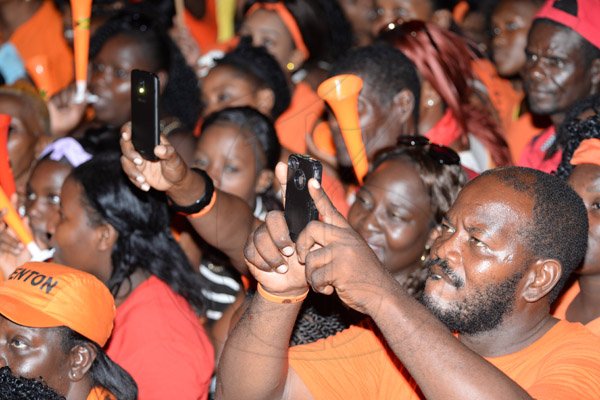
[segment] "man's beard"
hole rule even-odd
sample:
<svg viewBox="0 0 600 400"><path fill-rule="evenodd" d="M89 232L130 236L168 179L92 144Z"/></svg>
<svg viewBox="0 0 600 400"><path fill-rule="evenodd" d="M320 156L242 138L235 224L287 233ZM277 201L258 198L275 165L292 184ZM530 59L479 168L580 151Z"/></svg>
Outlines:
<svg viewBox="0 0 600 400"><path fill-rule="evenodd" d="M439 307L435 299L424 293L420 300L432 313L452 331L471 335L486 332L494 329L502 323L505 316L513 311L517 287L524 274L522 270L500 283L493 283L477 291L472 295L459 302L453 302L447 310ZM444 272L448 271L447 263L443 260L432 260L432 264L438 263ZM461 278L457 280L457 288L463 287L464 283Z"/></svg>

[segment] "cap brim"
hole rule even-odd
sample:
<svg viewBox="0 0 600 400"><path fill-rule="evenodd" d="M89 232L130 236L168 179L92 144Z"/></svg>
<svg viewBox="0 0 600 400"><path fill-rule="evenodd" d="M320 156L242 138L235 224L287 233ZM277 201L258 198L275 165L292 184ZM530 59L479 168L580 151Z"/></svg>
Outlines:
<svg viewBox="0 0 600 400"><path fill-rule="evenodd" d="M62 322L48 315L48 314L26 302L19 299L18 293L11 288L3 287L0 291L0 314L13 322L23 326L38 328L44 328L65 326L64 322Z"/></svg>

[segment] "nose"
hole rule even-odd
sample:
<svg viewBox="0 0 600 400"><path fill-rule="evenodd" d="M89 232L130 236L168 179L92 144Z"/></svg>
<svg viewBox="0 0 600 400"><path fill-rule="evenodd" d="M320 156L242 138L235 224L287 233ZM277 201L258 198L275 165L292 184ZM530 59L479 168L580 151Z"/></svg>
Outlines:
<svg viewBox="0 0 600 400"><path fill-rule="evenodd" d="M222 172L221 168L219 168L213 163L212 163L207 167L205 169L206 172L213 181L213 184L218 190L221 186L221 182Z"/></svg>
<svg viewBox="0 0 600 400"><path fill-rule="evenodd" d="M539 59L535 60L530 60L527 64L526 62L525 71L526 76L532 81L538 82L544 80L546 76L546 74L543 68L542 64Z"/></svg>
<svg viewBox="0 0 600 400"><path fill-rule="evenodd" d="M436 237L431 248L431 258L438 258L446 260L451 264L455 264L460 260L459 233L451 233L446 231L439 234Z"/></svg>

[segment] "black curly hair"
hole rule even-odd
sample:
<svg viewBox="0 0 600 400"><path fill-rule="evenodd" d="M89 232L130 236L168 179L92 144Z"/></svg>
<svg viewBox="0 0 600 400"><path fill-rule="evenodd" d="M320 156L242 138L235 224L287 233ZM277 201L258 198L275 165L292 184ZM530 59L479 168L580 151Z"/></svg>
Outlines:
<svg viewBox="0 0 600 400"><path fill-rule="evenodd" d="M9 366L0 368L0 399L7 400L65 400L65 398L49 387L42 380L36 379L29 379L13 375Z"/></svg>
<svg viewBox="0 0 600 400"><path fill-rule="evenodd" d="M557 168L556 175L562 179L567 180L571 174L573 169L571 162L573 155L583 140L594 138L600 139L600 95L596 95L590 97L579 103L570 110L567 117L563 123L557 130L557 136L564 138L563 141L563 150L561 162ZM591 116L582 120L578 117L589 111L593 112Z"/></svg>
<svg viewBox="0 0 600 400"><path fill-rule="evenodd" d="M242 37L239 44L232 50L226 53L222 58L215 60L216 66L227 66L234 69L241 74L254 83L257 89L268 88L273 91L275 99L273 108L271 111L271 118L275 120L289 107L291 100L291 91L285 74L278 62L275 59L263 46L258 47L252 46L252 39L249 37Z"/></svg>
<svg viewBox="0 0 600 400"><path fill-rule="evenodd" d="M204 287L204 282L199 274L194 273L187 258L173 237L170 228L170 218L165 194L157 191L143 192L132 185L120 166L119 153L104 153L79 166L73 170L68 179L74 179L82 188L82 204L87 213L90 225L110 224L118 233L118 238L112 250L112 274L106 284L114 297L122 286L138 268L144 270L158 278L170 286L172 290L186 299L200 316L204 310L204 298L201 292Z"/></svg>
<svg viewBox="0 0 600 400"><path fill-rule="evenodd" d="M97 30L90 40L90 59L94 59L108 40L118 35L125 35L139 41L140 45L144 47L145 53L153 65L153 73L162 70L167 72L169 78L161 98L162 111L168 115L176 117L189 131L194 128L201 110L199 83L193 69L187 65L184 57L177 46L170 37L161 21L147 11L147 7L131 5L112 17Z"/></svg>

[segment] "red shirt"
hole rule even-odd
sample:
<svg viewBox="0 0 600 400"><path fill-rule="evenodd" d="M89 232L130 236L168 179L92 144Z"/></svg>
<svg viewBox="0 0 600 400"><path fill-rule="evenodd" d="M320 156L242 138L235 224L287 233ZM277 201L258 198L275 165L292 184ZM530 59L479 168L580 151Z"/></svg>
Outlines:
<svg viewBox="0 0 600 400"><path fill-rule="evenodd" d="M152 276L136 288L117 309L113 333L107 346L106 351L110 358L130 373L138 385L139 393L139 400L176 398L180 400L207 399L209 382L214 368L214 354L212 346L199 319L185 299L177 294L166 284L155 276Z"/></svg>

